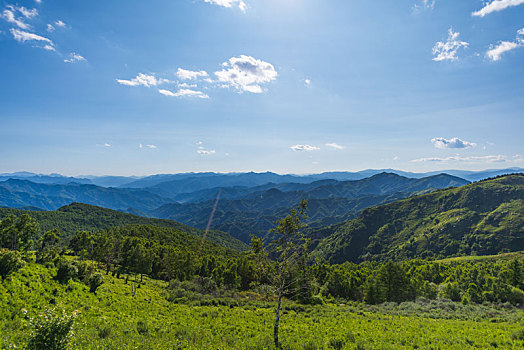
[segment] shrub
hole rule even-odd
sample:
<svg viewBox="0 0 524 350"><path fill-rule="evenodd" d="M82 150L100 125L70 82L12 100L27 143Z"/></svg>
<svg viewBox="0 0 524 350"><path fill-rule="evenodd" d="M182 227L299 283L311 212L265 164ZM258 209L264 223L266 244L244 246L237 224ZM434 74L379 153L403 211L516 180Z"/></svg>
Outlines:
<svg viewBox="0 0 524 350"><path fill-rule="evenodd" d="M524 329L522 328L513 332L511 336L514 340L520 340L524 341Z"/></svg>
<svg viewBox="0 0 524 350"><path fill-rule="evenodd" d="M104 339L109 337L111 334L112 330L110 326L106 325L101 327L98 330L98 335L100 339Z"/></svg>
<svg viewBox="0 0 524 350"><path fill-rule="evenodd" d="M78 273L78 268L74 263L64 260L60 260L58 267L56 279L61 283L66 283L71 279L73 279L77 277Z"/></svg>
<svg viewBox="0 0 524 350"><path fill-rule="evenodd" d="M336 338L334 338L329 340L329 347L336 350L340 350L344 347L346 340L340 337Z"/></svg>
<svg viewBox="0 0 524 350"><path fill-rule="evenodd" d="M23 267L25 263L23 261L20 253L16 251L12 251L5 249L0 249L0 275L4 278L11 273L16 271Z"/></svg>
<svg viewBox="0 0 524 350"><path fill-rule="evenodd" d="M33 329L33 333L28 343L28 350L64 350L68 348L69 342L73 335L72 329L76 315L76 311L69 315L63 310L59 312L55 310L49 310L34 318L30 319L30 323Z"/></svg>
<svg viewBox="0 0 524 350"><path fill-rule="evenodd" d="M148 333L149 333L149 329L148 324L146 320L139 320L137 323L137 331L140 335L144 335Z"/></svg>
<svg viewBox="0 0 524 350"><path fill-rule="evenodd" d="M90 292L96 294L96 292L97 288L103 284L103 275L100 273L96 273L89 278L89 282Z"/></svg>

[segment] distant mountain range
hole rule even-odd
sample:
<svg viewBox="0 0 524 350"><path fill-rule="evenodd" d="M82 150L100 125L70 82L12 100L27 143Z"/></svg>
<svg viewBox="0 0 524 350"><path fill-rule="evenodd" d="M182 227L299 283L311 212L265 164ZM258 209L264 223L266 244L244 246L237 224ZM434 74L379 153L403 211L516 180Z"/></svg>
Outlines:
<svg viewBox="0 0 524 350"><path fill-rule="evenodd" d="M0 206L9 207L35 207L47 210L54 210L74 202L79 202L124 211L131 207L145 211L154 209L163 204L171 202L172 201L142 189L126 189L108 188L87 184L81 184L74 182L66 184L49 184L35 183L27 180L10 179L0 183Z"/></svg>
<svg viewBox="0 0 524 350"><path fill-rule="evenodd" d="M333 263L341 263L347 261L358 262L366 260L400 260L414 258L434 258L465 255L486 255L504 252L524 250L524 174L507 176L475 183L457 188L438 190L431 193L417 196L380 206L366 209L355 219L310 232L311 237L322 238L315 252L316 256Z"/></svg>
<svg viewBox="0 0 524 350"><path fill-rule="evenodd" d="M237 186L250 187L272 183L310 183L315 181L329 179L341 181L360 180L384 172L392 173L410 178L421 178L436 175L443 173L465 179L469 181L477 181L487 178L507 174L524 172L524 168L508 168L504 169L491 169L480 171L446 170L422 173L417 173L391 169L369 169L356 172L326 172L318 174L300 175L287 174L282 175L269 172L263 173L215 173L211 172L199 173L161 174L141 177L133 176L98 176L86 175L75 177L69 177L58 174L39 174L28 172L0 173L0 182L12 179L26 180L37 183L56 184L66 184L73 182L84 184L91 184L103 187L156 188L160 191L167 190L171 194L188 193L208 188L219 187L233 187Z"/></svg>
<svg viewBox="0 0 524 350"><path fill-rule="evenodd" d="M230 199L220 199L211 227L228 233L245 242L249 242L251 233L262 237L274 226L274 222L285 214L304 197L309 200L308 214L310 225L316 227L334 223L356 216L359 212L367 207L390 202L415 194L442 188L462 186L470 182L453 176L443 174L420 179L411 179L391 173L381 173L365 179L352 181L322 180L307 184L288 183L280 184L268 184L248 189L213 189L206 192L199 192L203 198L209 197L213 199L202 202L188 203L172 203L164 205L150 212L153 217L173 219L198 228L205 228L217 196L223 190ZM235 191L239 198L234 197Z"/></svg>
<svg viewBox="0 0 524 350"><path fill-rule="evenodd" d="M75 202L108 208L141 216L175 220L200 229L206 228L216 199L220 199L210 228L223 231L248 244L251 234L265 236L276 220L284 215L303 198L309 199L309 224L312 229L317 229L357 217L361 211L369 207L389 203L415 195L450 187L459 187L469 184L468 180L449 174L424 175L397 171L376 173L379 170L367 170L358 173L336 172L304 176L267 173L236 173L228 174L206 173L190 173L167 175L157 175L141 178L110 176L101 177L85 176L76 178L66 177L57 174L43 175L28 173L0 174L0 207L19 208L29 210L55 210ZM476 178L523 170L518 168L499 170L487 170L483 172L449 171Z"/></svg>

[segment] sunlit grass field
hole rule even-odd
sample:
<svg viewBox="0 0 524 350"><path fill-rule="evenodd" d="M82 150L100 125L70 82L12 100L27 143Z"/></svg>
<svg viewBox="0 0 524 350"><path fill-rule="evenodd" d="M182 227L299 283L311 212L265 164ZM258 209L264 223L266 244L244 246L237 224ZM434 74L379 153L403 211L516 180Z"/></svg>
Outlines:
<svg viewBox="0 0 524 350"><path fill-rule="evenodd" d="M0 283L0 347L5 348L23 348L31 331L27 319L36 314L58 309L71 313L78 310L72 343L72 349L272 349L273 303L261 300L253 294L240 294L232 303L217 302L218 306L203 306L168 302L167 283L146 278L133 298L131 282L104 274L105 282L93 295L85 284L71 281L63 285L54 280L55 270L36 264L29 264ZM436 301L420 301L398 304L389 303L379 306L371 306L357 303L343 304L333 302L309 307L287 301L281 322L281 338L284 348L291 349L485 349L493 348L518 349L524 347L523 323L524 310L507 306L478 306Z"/></svg>

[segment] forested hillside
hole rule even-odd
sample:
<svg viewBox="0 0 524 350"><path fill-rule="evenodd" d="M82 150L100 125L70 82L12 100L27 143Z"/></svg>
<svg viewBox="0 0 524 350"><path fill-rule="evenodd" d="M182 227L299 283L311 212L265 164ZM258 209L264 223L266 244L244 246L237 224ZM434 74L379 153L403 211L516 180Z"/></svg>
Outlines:
<svg viewBox="0 0 524 350"><path fill-rule="evenodd" d="M146 218L124 213L117 211L85 204L75 203L63 207L55 211L28 211L5 208L0 208L0 219L12 214L18 216L28 214L37 221L43 231L54 229L58 229L65 238L79 231L88 231L95 232L101 230L128 225L147 225L170 228L180 232L186 233L200 237L204 236L204 231L180 223L172 220L154 219ZM216 230L210 230L207 235L208 240L229 248L237 250L245 250L248 246L227 234Z"/></svg>
<svg viewBox="0 0 524 350"><path fill-rule="evenodd" d="M332 262L375 260L421 258L434 258L474 254L485 255L508 251L522 250L524 246L524 174L504 176L471 184L464 187L440 190L385 205L364 210L359 218L323 229L323 236L330 235L320 243L316 251L317 256Z"/></svg>
<svg viewBox="0 0 524 350"><path fill-rule="evenodd" d="M223 189L219 188L196 192L191 198L197 203L173 203L164 205L150 212L153 217L173 219L198 228L205 228L217 196L220 192L220 198L212 224L213 228L226 232L247 243L252 233L264 237L278 218L286 214L290 208L304 198L309 200L308 210L309 224L316 228L332 224L353 218L365 208L391 202L418 193L454 186L461 186L470 182L459 178L443 174L420 179L412 179L389 173L381 173L365 179L353 181L322 180L307 184L292 183L268 184L251 188ZM211 199L200 203L197 194L203 199ZM235 193L242 198L230 199L235 197ZM221 198L223 192L226 199Z"/></svg>

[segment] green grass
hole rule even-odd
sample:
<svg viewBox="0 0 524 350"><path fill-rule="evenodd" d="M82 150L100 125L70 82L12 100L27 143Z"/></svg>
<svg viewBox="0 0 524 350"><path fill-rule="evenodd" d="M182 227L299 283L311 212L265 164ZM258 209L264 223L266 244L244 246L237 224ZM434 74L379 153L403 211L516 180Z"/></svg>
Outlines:
<svg viewBox="0 0 524 350"><path fill-rule="evenodd" d="M65 310L70 313L79 309L72 349L272 349L273 302L251 301L248 294L239 294L238 306L198 306L170 303L167 299L166 283L148 279L138 289L135 297L131 297L131 285L120 279L104 274L105 282L95 294L90 293L86 285L75 281L62 285L53 279L56 271L36 264L29 264L0 283L0 348L8 348L10 343L22 349L29 336L30 329L26 318L51 307ZM522 328L523 309L505 307L458 306L461 317L445 310L445 305L421 306L425 311L421 313L417 303L387 304L380 306L369 306L361 304L304 306L287 302L282 317L281 338L285 348L292 349L472 349L516 349L524 347L524 341L517 332ZM449 319L437 315L430 307L436 308L448 315Z"/></svg>
<svg viewBox="0 0 524 350"><path fill-rule="evenodd" d="M499 254L495 255L475 256L465 256L448 258L434 261L438 263L455 262L470 262L487 261L510 260L516 259L523 260L524 258L524 251L518 251L520 252L515 252Z"/></svg>

